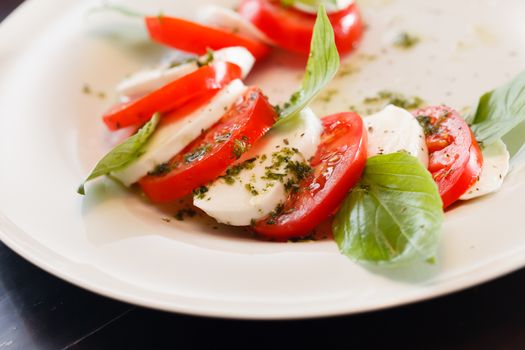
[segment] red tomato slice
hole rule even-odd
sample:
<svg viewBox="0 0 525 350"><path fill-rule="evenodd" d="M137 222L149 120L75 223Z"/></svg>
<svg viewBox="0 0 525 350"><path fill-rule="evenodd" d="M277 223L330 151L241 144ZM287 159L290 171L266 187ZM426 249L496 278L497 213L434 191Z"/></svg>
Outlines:
<svg viewBox="0 0 525 350"><path fill-rule="evenodd" d="M298 192L291 194L289 198L278 215L274 215L258 221L254 226L254 230L263 235L274 239L281 240L306 236L318 225L335 212L350 190L359 180L366 164L367 154L366 148L367 136L362 120L356 113L339 113L323 119L324 131L316 154L310 164L312 168L312 174L301 183Z"/></svg>
<svg viewBox="0 0 525 350"><path fill-rule="evenodd" d="M315 24L316 16L312 14L305 13L290 7L283 7L279 1L265 0L244 0L241 4L238 10L241 15L255 25L280 47L291 51L305 54L309 53L314 24ZM334 30L336 44L340 54L345 54L350 52L358 45L363 33L363 23L357 7L354 3L347 7L347 8L335 13L330 14L329 18Z"/></svg>
<svg viewBox="0 0 525 350"><path fill-rule="evenodd" d="M429 170L437 184L443 201L444 209L460 198L478 179L482 169L483 159L479 146L471 130L467 124L454 109L446 106L438 106L424 108L413 112L425 129L426 140L429 151Z"/></svg>
<svg viewBox="0 0 525 350"><path fill-rule="evenodd" d="M156 175L151 174L141 179L139 183L145 194L154 202L168 202L190 194L193 190L214 180L224 173L230 165L236 161L244 152L271 128L277 117L276 111L258 88L250 88L247 93L226 112L219 122L166 164L161 167L163 171Z"/></svg>
<svg viewBox="0 0 525 350"><path fill-rule="evenodd" d="M145 22L151 38L157 42L177 49L201 55L206 53L208 49L216 50L228 47L236 46L240 46L244 47L253 54L256 59L261 59L269 53L269 48L263 43L239 35L231 32L206 26L178 18L159 16L161 17L146 17Z"/></svg>
<svg viewBox="0 0 525 350"><path fill-rule="evenodd" d="M176 80L145 96L124 104L118 104L108 111L102 118L110 130L117 130L124 127L135 125L140 125L146 123L156 112L165 113L180 107L189 101L213 90L217 90L223 87L232 81L241 77L241 69L237 65L226 62L217 62L210 65L204 66L193 72Z"/></svg>

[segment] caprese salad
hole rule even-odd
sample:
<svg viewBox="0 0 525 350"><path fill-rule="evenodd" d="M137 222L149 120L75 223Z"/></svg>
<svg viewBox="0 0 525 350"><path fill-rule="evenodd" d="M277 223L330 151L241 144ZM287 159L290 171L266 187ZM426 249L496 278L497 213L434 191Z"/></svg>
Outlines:
<svg viewBox="0 0 525 350"><path fill-rule="evenodd" d="M209 50L217 50L230 47L245 47L258 61L268 55L272 46L299 54L308 55L318 6L324 5L333 29L334 37L338 52L342 55L348 54L359 45L364 31L364 25L358 7L353 0L242 0L236 10L214 5L203 6L194 21L164 15L148 16L121 7L108 5L101 7L105 10L114 10L126 15L142 19L150 38L156 42L186 52L203 55Z"/></svg>
<svg viewBox="0 0 525 350"><path fill-rule="evenodd" d="M142 71L122 81L117 88L122 100L102 117L111 132L127 127L137 131L107 154L95 167L85 182L106 175L126 186L138 186L152 203L166 203L192 195L193 205L220 223L245 227L262 236L278 241L307 237L322 223L332 219L333 236L342 253L359 262L388 265L435 257L445 209L457 201L470 199L496 191L500 188L509 168L509 154L501 138L525 119L525 73L506 85L481 97L475 112L465 118L448 106L432 106L412 111L391 105L367 117L346 111L321 118L307 106L339 70L339 54L351 51L362 34L362 24L354 1L300 1L244 0L237 12L217 7L206 8L198 23L170 17L145 17L151 39L195 55L154 70ZM257 60L264 58L270 43L295 52L304 52L308 41L309 56L301 88L282 106L273 106L258 86L246 86L243 81ZM84 184L78 190L85 193Z"/></svg>

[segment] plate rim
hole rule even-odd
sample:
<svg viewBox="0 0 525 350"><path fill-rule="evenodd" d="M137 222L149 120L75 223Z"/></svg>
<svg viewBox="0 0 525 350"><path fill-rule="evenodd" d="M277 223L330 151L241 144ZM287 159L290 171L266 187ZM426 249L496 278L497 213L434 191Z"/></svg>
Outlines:
<svg viewBox="0 0 525 350"><path fill-rule="evenodd" d="M395 299L378 302L375 306L332 309L320 307L309 309L305 311L287 311L283 313L263 313L250 310L240 312L238 309L227 311L227 301L221 301L222 306L214 309L188 306L176 301L177 295L171 303L155 301L153 297L134 296L119 289L104 285L99 281L93 282L87 275L73 271L70 267L72 262L61 256L55 257L50 250L40 244L13 222L0 209L0 239L7 247L26 260L50 274L76 286L105 297L120 301L153 309L190 315L230 319L251 320L287 320L351 315L377 311L420 302L440 297L473 287L506 275L520 269L525 266L525 247L517 249L494 261L489 269L477 266L467 273L461 273L448 280L439 283L439 287L434 287L431 291L421 290L413 294L409 293ZM24 48L27 44L15 34L24 28L27 21L26 17L39 18L44 23L48 21L51 14L62 7L68 1L60 0L26 0L0 23L0 38L9 39L10 43L6 47L15 50ZM49 262L57 260L61 263L54 266ZM11 59L7 59L2 65L8 65ZM36 243L31 245L31 239ZM48 15L41 15L44 11Z"/></svg>
<svg viewBox="0 0 525 350"><path fill-rule="evenodd" d="M517 249L503 259L494 260L490 271L483 266L476 267L473 271L466 274L459 274L444 282L439 283L439 287L430 292L420 291L409 297L404 295L395 299L379 303L372 307L366 307L346 309L330 310L320 308L316 311L286 311L286 313L263 313L251 311L243 312L228 310L226 301L221 301L222 306L216 309L189 307L175 301L168 303L156 301L152 298L134 296L90 280L81 274L75 274L67 270L67 265L72 265L69 260L60 256L58 258L64 268L54 266L48 262L57 259L37 242L31 246L24 247L25 242L21 237L33 239L0 211L0 239L3 243L17 254L37 267L66 282L99 295L115 300L151 309L195 316L240 320L293 320L343 316L347 316L389 309L421 302L437 298L468 289L504 276L522 268L525 264L525 248Z"/></svg>

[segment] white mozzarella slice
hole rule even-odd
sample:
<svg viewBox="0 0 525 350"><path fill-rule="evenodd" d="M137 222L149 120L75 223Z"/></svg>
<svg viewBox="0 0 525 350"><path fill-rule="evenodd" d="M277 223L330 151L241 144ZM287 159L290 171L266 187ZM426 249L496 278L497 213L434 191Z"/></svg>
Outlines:
<svg viewBox="0 0 525 350"><path fill-rule="evenodd" d="M413 156L418 158L426 168L428 165L428 150L426 144L424 131L414 116L404 109L391 105L389 105L379 112L365 118L364 121L368 131L368 158L380 154L388 154L402 151L407 152Z"/></svg>
<svg viewBox="0 0 525 350"><path fill-rule="evenodd" d="M331 1L329 2L325 2L325 5L327 13L334 13L342 10L346 8L352 4L355 0L336 0L335 2ZM317 7L309 5L296 1L295 1L292 6L300 11L313 14L317 14Z"/></svg>
<svg viewBox="0 0 525 350"><path fill-rule="evenodd" d="M221 61L233 63L237 65L241 68L242 74L242 78L245 79L251 71L255 63L255 58L246 48L238 46L239 47L231 47L218 50L214 52L213 56L215 61Z"/></svg>
<svg viewBox="0 0 525 350"><path fill-rule="evenodd" d="M510 156L504 141L499 140L483 148L483 165L481 174L479 179L465 194L460 197L461 200L467 200L482 196L497 191L501 188L503 181L509 170L509 162Z"/></svg>
<svg viewBox="0 0 525 350"><path fill-rule="evenodd" d="M267 36L254 25L245 19L236 12L230 9L224 7L213 5L206 5L199 10L197 21L203 24L220 29L231 31L243 36L269 44L271 44L271 40L267 38Z"/></svg>
<svg viewBox="0 0 525 350"><path fill-rule="evenodd" d="M225 111L240 98L241 98L248 88L239 80L235 80L219 92L205 105L189 115L179 120L161 125L154 133L148 142L144 154L135 161L125 168L111 174L120 181L128 187L153 170L159 165L168 161L182 150L202 133L202 130L206 130L215 124L223 116Z"/></svg>
<svg viewBox="0 0 525 350"><path fill-rule="evenodd" d="M126 78L117 85L117 91L123 100L128 100L133 98L142 96L163 86L171 82L181 78L197 70L198 66L196 62L192 62L169 68L160 68L140 71Z"/></svg>
<svg viewBox="0 0 525 350"><path fill-rule="evenodd" d="M194 198L194 205L204 211L219 222L237 226L247 226L254 220L263 218L270 214L278 205L286 200L287 194L284 183L293 176L285 169L288 161L278 162L279 156L289 156L291 161L306 162L315 155L323 128L320 119L308 108L301 112L298 122L288 125L284 125L271 131L256 143L256 144L242 159L255 159L250 167L245 168L237 175L230 178L219 178L210 185L207 193L203 196ZM267 178L270 173L277 174L288 174L281 180Z"/></svg>
<svg viewBox="0 0 525 350"><path fill-rule="evenodd" d="M124 101L128 100L135 97L140 97L165 85L171 82L181 78L195 71L199 68L197 62L189 62L173 67L165 67L141 71L123 80L117 87L117 91ZM249 73L253 67L255 60L253 56L246 48L240 47L230 47L215 51L213 55L214 61L221 61L234 63L240 67L242 71L243 80ZM207 58L203 56L199 60L203 61Z"/></svg>

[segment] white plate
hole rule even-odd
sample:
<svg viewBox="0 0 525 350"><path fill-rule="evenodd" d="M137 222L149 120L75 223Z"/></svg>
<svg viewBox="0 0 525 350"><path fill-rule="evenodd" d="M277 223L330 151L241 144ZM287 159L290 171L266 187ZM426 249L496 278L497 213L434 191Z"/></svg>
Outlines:
<svg viewBox="0 0 525 350"><path fill-rule="evenodd" d="M339 254L333 241L295 244L281 244L258 241L243 232L221 228L215 231L207 221L163 222L171 211L153 207L107 180L88 186L88 196L82 199L75 191L80 181L109 146L109 138L99 117L114 99L113 86L127 74L158 59L163 50L146 42L138 24L116 18L109 23L99 16L86 18L86 11L99 1L31 0L0 26L0 238L11 248L40 267L72 283L107 296L148 307L193 314L242 318L293 318L356 313L426 299L471 286L519 268L525 264L525 232L523 225L524 171L515 171L498 194L457 207L447 213L437 265L418 265L407 270L377 271L364 269ZM322 114L345 109L384 88L424 97L430 103L444 102L460 108L473 103L481 93L498 85L525 67L525 31L521 14L525 13L525 2L485 0L400 1L370 0L361 2L369 28L360 51L347 59L346 70L358 71L335 80L334 85L339 91L328 104L321 99L314 107ZM284 55L275 55L279 65L262 65L250 80L259 82L275 102L289 93L300 75L302 63L296 64ZM126 5L155 14L160 7L166 12L189 17L205 0L193 1L190 9L185 0L155 1L126 1ZM422 37L421 45L405 52L391 48L392 35L404 30ZM83 84L90 84L93 95L82 94ZM95 94L104 90L109 96L103 100Z"/></svg>

